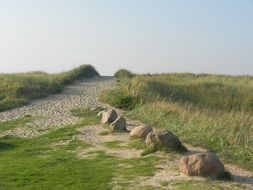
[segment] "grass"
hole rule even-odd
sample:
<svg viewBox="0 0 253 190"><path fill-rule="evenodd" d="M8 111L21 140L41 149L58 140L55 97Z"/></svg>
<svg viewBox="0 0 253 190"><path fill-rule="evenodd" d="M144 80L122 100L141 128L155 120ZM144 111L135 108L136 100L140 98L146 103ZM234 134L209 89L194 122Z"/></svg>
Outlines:
<svg viewBox="0 0 253 190"><path fill-rule="evenodd" d="M138 138L134 139L131 139L130 142L129 140L127 146L130 148L134 148L138 150L143 149L147 148L146 147L145 142L144 143L143 139L138 139L140 138L136 139Z"/></svg>
<svg viewBox="0 0 253 190"><path fill-rule="evenodd" d="M99 124L99 119L94 112L86 108L82 108L71 111L76 115L82 118L82 122L74 125L69 125L32 139L25 139L8 136L0 139L0 189L18 189L22 190L37 189L95 189L112 189L112 183L115 177L120 177L124 180L118 183L122 187L127 188L130 182L140 176L147 176L154 175L155 167L151 164L158 159L153 156L142 158L130 159L126 159L108 155L104 152L100 151L95 152L96 156L91 159L87 158L79 159L76 153L79 150L88 148L91 146L73 137L79 133L78 129L87 125ZM30 117L26 117L19 120L12 121L11 126L13 128L26 123ZM70 140L68 144L64 144L55 146L58 142L66 141ZM111 142L108 146L115 147L118 142ZM124 165L129 166L124 168Z"/></svg>
<svg viewBox="0 0 253 190"><path fill-rule="evenodd" d="M123 144L122 145L123 141L119 141L117 140L115 141L109 141L102 144L106 145L104 146L112 149L120 149L125 146Z"/></svg>
<svg viewBox="0 0 253 190"><path fill-rule="evenodd" d="M96 111L92 111L88 108L84 107L80 108L79 108L71 110L71 115L75 116L76 117L85 117L87 118L92 117L98 112Z"/></svg>
<svg viewBox="0 0 253 190"><path fill-rule="evenodd" d="M115 90L109 91L104 91L102 96L101 97L102 101L106 101L108 103L115 106L116 107L122 109L130 110L134 108L136 103L137 103L136 98L135 98L126 91L125 90L123 94L121 90L121 87L117 87L113 89Z"/></svg>
<svg viewBox="0 0 253 190"><path fill-rule="evenodd" d="M17 119L4 122L0 122L0 132L8 130L15 128L19 126L22 126L29 122L33 119L30 115L26 115L22 118Z"/></svg>
<svg viewBox="0 0 253 190"><path fill-rule="evenodd" d="M67 146L56 150L58 151L52 151L48 143L47 139L53 139L51 133L50 138L44 136L35 140L27 140L23 141L20 139L10 139L1 140L5 143L11 144L15 147L9 151L1 152L1 162L6 164L0 165L1 179L0 185L1 189L79 189L110 189L109 183L113 176L113 171L108 171L108 167L114 163L114 160L102 153L98 154L96 158L92 160L78 159L69 151L74 149L77 145L80 146L81 142L72 142ZM54 135L58 136L60 134L54 134Z"/></svg>
<svg viewBox="0 0 253 190"><path fill-rule="evenodd" d="M100 190L112 189L115 187L120 187L120 189L130 189L131 187L141 189L155 189L151 186L139 186L138 180L154 175L157 169L155 164L161 159L153 155L128 159L109 155L102 151L97 151L91 152L92 158L88 157L78 158L78 152L92 147L76 138L72 138L79 133L78 129L90 125L94 125L99 123L99 119L96 115L96 111L92 111L87 108L80 108L72 111L73 114L83 119L80 123L73 125L69 125L32 139L25 139L8 136L0 139L0 189L16 190L51 189L65 189L72 190L81 189ZM178 189L187 189L187 187L203 189L207 188L212 183L212 189L219 189L220 186L209 181L198 182L178 181L170 181L161 183L162 186L168 186ZM127 144L127 147L141 149L145 146L143 141L139 139L134 139ZM112 141L105 144L109 148L117 149L120 148L121 141ZM13 121L12 126L13 127L27 123L27 118L34 119L28 116L21 119ZM68 143L58 144L64 141L68 141Z"/></svg>
<svg viewBox="0 0 253 190"><path fill-rule="evenodd" d="M83 78L88 78L99 74L92 66L88 65L83 65L70 71L54 74L49 74L42 72L15 73L13 74L0 74L0 111L2 111L23 105L27 104L30 100L42 98L47 96L53 94L61 92L65 85L69 84L76 80Z"/></svg>
<svg viewBox="0 0 253 190"><path fill-rule="evenodd" d="M130 148L134 148L138 150L143 150L141 154L141 156L146 156L156 152L160 150L159 149L151 147L148 147L146 146L144 141L142 140L144 139L131 139L128 143L127 147L128 146Z"/></svg>
<svg viewBox="0 0 253 190"><path fill-rule="evenodd" d="M231 162L253 171L253 142L252 138L253 134L253 77L247 76L236 76L208 75L204 74L198 75L187 73L183 74L140 75L118 81L116 87L106 92L102 95L101 99L117 107L121 105L122 96L128 96L132 101L129 105L119 107L127 110L130 117L141 120L155 127L167 129L175 134L182 140L197 146L201 146L217 153L228 162Z"/></svg>
<svg viewBox="0 0 253 190"><path fill-rule="evenodd" d="M126 78L131 78L136 75L131 72L125 69L121 69L117 71L114 75L114 77L116 77L118 81L123 80Z"/></svg>

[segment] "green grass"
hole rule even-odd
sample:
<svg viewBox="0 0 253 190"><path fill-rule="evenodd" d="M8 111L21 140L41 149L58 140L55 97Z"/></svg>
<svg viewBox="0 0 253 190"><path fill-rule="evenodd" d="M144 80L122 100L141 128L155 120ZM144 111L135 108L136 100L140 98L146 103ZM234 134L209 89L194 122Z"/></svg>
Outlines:
<svg viewBox="0 0 253 190"><path fill-rule="evenodd" d="M118 87L117 87L113 89L115 90L109 91L104 91L102 97L101 95L101 100L104 101L108 102L108 103L113 105L118 108L123 109L130 110L134 108L137 102L136 98L135 98L131 95L125 91L122 94L122 89Z"/></svg>
<svg viewBox="0 0 253 190"><path fill-rule="evenodd" d="M22 126L29 122L33 119L30 115L26 115L22 118L17 119L4 122L0 122L0 132L8 130L15 128L19 126Z"/></svg>
<svg viewBox="0 0 253 190"><path fill-rule="evenodd" d="M128 78L131 78L135 76L136 75L131 72L125 69L121 69L117 71L114 75L114 77L116 77L118 81L124 80Z"/></svg>
<svg viewBox="0 0 253 190"><path fill-rule="evenodd" d="M146 147L145 142L144 143L143 139L131 139L130 141L129 139L127 146L130 148L134 148L138 150L143 149L147 148Z"/></svg>
<svg viewBox="0 0 253 190"><path fill-rule="evenodd" d="M139 75L119 81L114 89L106 92L102 95L101 99L117 107L121 104L122 96L128 96L133 100L131 106L121 106L119 107L127 110L132 109L127 113L132 118L141 120L155 127L167 129L176 134L182 141L207 148L217 153L228 162L238 164L248 169L253 170L253 142L252 138L253 134L253 77L247 76L200 75L190 74L184 74Z"/></svg>
<svg viewBox="0 0 253 190"><path fill-rule="evenodd" d="M123 144L122 145L123 141L119 141L117 140L115 141L111 141L103 143L106 147L113 149L120 149L125 146Z"/></svg>
<svg viewBox="0 0 253 190"><path fill-rule="evenodd" d="M79 108L71 110L71 114L76 117L85 117L89 118L90 117L94 117L94 114L95 116L97 112L96 111L92 111L88 108L84 107L80 107L82 108Z"/></svg>
<svg viewBox="0 0 253 190"><path fill-rule="evenodd" d="M91 146L73 137L79 133L77 129L90 125L98 124L99 120L96 116L95 112L90 111L86 108L81 108L73 111L73 113L81 117L83 121L74 125L69 125L32 139L25 139L8 136L0 139L0 189L12 190L13 189L27 190L40 189L88 189L92 190L101 189L112 189L112 182L115 177L120 177L125 180L119 182L120 187L127 189L130 182L140 176L147 176L154 175L155 169L152 165L158 158L152 156L133 159L126 159L108 155L104 152L96 150L95 155L92 159L88 158L79 158L76 151L84 150ZM13 128L26 123L28 116L19 120L15 120L11 124ZM71 140L68 144L56 144L59 142ZM110 142L109 146L115 147L115 142Z"/></svg>
<svg viewBox="0 0 253 190"><path fill-rule="evenodd" d="M145 156L155 153L157 150L158 152L158 149L149 147L146 146L144 141L142 140L144 139L132 139L128 142L127 147L132 148L134 148L138 150L143 150L141 154L141 156Z"/></svg>
<svg viewBox="0 0 253 190"><path fill-rule="evenodd" d="M53 94L61 92L65 85L69 84L76 80L83 78L88 78L98 74L96 70L92 66L88 65L83 65L79 67L70 71L54 74L49 74L42 72L15 73L13 74L0 74L0 111L6 110L12 108L27 104L30 100L42 98L47 96Z"/></svg>
<svg viewBox="0 0 253 190"><path fill-rule="evenodd" d="M52 152L49 142L54 142L56 141L55 135L59 137L59 134L49 135L33 140L25 140L9 138L10 139L2 139L1 142L13 146L7 151L1 152L1 156L0 159L2 163L0 167L1 175L0 173L1 179L0 185L1 189L77 189L110 189L110 185L108 185L113 176L113 171L107 169L113 164L115 160L108 156L102 153L97 154L96 158L91 160L83 159L77 159L73 153L69 152L78 146L82 146L80 142L72 142L67 146ZM54 141L50 140L54 138ZM84 144L82 148L85 148Z"/></svg>

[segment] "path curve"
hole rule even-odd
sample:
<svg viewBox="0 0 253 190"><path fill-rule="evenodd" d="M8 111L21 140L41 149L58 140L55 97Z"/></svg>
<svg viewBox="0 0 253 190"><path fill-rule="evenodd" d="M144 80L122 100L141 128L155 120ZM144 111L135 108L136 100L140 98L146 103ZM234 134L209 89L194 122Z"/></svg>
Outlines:
<svg viewBox="0 0 253 190"><path fill-rule="evenodd" d="M20 118L26 115L30 115L36 118L24 126L17 127L17 128L0 133L0 136L11 135L27 138L31 138L39 135L46 132L49 129L55 127L61 127L70 124L74 124L78 122L80 118L75 117L70 114L70 110L80 107L85 106L107 106L98 100L100 95L102 91L113 86L115 82L114 77L104 76L97 76L92 78L79 81L65 87L62 93L56 94L43 99L33 101L28 105L2 112L0 112L0 122L2 122Z"/></svg>

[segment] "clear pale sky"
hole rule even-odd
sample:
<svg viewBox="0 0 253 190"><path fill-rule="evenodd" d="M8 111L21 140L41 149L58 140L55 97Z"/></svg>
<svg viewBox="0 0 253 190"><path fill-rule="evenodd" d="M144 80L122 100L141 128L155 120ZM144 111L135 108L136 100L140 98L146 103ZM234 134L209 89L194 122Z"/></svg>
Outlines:
<svg viewBox="0 0 253 190"><path fill-rule="evenodd" d="M37 70L41 70L49 72L56 72L70 69L81 64L93 64L102 75L112 75L118 68L126 68L136 73L179 72L241 74L248 74L253 75L253 0L0 0L0 72L15 72Z"/></svg>

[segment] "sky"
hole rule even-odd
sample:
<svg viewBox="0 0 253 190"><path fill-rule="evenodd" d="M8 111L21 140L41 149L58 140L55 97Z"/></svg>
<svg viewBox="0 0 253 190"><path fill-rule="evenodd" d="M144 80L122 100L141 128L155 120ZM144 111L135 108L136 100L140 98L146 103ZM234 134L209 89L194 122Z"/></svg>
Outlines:
<svg viewBox="0 0 253 190"><path fill-rule="evenodd" d="M253 0L129 0L6 0L0 0L0 72L21 72L39 70L51 73L72 69L82 64L93 64L101 75L113 75L116 70L124 68L136 73L186 72L199 73L210 73L236 75L253 75Z"/></svg>

